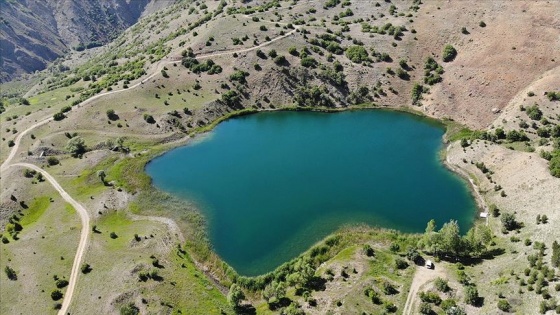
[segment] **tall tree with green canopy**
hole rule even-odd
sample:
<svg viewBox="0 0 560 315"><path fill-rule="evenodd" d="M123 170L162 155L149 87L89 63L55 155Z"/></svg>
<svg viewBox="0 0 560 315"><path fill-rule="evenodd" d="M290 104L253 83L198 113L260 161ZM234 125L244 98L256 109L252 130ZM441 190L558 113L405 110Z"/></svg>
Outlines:
<svg viewBox="0 0 560 315"><path fill-rule="evenodd" d="M442 243L441 246L442 251L449 254L452 253L456 257L462 252L464 247L462 239L461 239L459 226L456 220L452 220L449 222L444 224L440 230L439 233L441 236Z"/></svg>

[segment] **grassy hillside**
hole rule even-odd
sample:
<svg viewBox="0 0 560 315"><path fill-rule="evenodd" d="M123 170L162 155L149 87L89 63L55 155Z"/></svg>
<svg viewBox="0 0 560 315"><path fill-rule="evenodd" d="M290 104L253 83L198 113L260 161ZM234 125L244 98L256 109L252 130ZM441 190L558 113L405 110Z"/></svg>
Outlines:
<svg viewBox="0 0 560 315"><path fill-rule="evenodd" d="M63 61L64 67L54 67L27 80L2 85L0 160L5 161L17 143L17 150L11 162L30 162L49 172L69 194L87 209L93 228L85 254L86 272L80 275L69 312L90 313L94 309L107 313L138 310L142 313L263 313L313 314L449 312L456 305L468 313L555 312L558 283L557 247L560 206L557 175L560 138L559 72L558 3L547 1L417 1L299 1L204 2L180 1L144 18L94 54L77 53ZM448 127L445 163L470 182L483 211L491 215L475 225L488 227L492 237L485 238L483 251L474 253L472 247L448 256L426 245L426 237L363 227L345 227L272 273L253 278L240 277L210 249L203 216L191 205L156 191L142 168L151 158L189 141L194 134L207 131L224 118L266 110L342 110L367 107L406 110L445 121ZM3 312L52 313L62 300L51 297L57 280L68 278L79 234L79 220L47 182L15 165L2 171L0 225L7 242L0 244ZM436 271L416 266L411 255L416 250L423 258L436 260ZM483 243L480 239L464 237L457 244ZM30 300L17 299L24 292L36 292ZM14 270L18 280L9 280L6 266ZM15 233L16 222L21 222L22 230ZM70 146L82 139L84 147Z"/></svg>

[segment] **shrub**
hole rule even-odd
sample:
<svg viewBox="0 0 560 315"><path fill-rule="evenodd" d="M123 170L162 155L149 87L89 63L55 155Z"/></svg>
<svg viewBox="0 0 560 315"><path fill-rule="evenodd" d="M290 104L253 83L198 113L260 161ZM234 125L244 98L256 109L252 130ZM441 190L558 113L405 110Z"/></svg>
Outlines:
<svg viewBox="0 0 560 315"><path fill-rule="evenodd" d="M417 83L415 83L412 90L411 95L412 93L412 103L416 105L417 104L418 104L422 97L423 87L423 86Z"/></svg>
<svg viewBox="0 0 560 315"><path fill-rule="evenodd" d="M92 269L90 265L86 263L85 263L83 264L82 264L81 268L81 272L84 274L88 274Z"/></svg>
<svg viewBox="0 0 560 315"><path fill-rule="evenodd" d="M53 166L59 164L59 160L55 157L52 156L47 159L47 161L48 165Z"/></svg>
<svg viewBox="0 0 560 315"><path fill-rule="evenodd" d="M246 77L249 76L249 73L241 70L238 70L231 74L229 78L232 81L236 81L242 84L245 84L246 82Z"/></svg>
<svg viewBox="0 0 560 315"><path fill-rule="evenodd" d="M450 288L448 284L448 281L439 277L437 279L436 277L435 283L436 289L441 292L447 292L451 289Z"/></svg>
<svg viewBox="0 0 560 315"><path fill-rule="evenodd" d="M408 267L408 263L405 260L398 258L395 261L395 265L397 269L405 269Z"/></svg>
<svg viewBox="0 0 560 315"><path fill-rule="evenodd" d="M511 310L511 306L508 301L504 299L500 299L497 304L498 308L501 310L505 312L509 312Z"/></svg>
<svg viewBox="0 0 560 315"><path fill-rule="evenodd" d="M17 272L16 274L15 270L8 266L7 265L4 269L5 272L8 279L13 281L17 280Z"/></svg>
<svg viewBox="0 0 560 315"><path fill-rule="evenodd" d="M437 304L435 305L439 305L441 302L442 301L440 297L436 292L429 291L425 292L423 291L421 292L420 293L420 298L423 302Z"/></svg>
<svg viewBox="0 0 560 315"><path fill-rule="evenodd" d="M155 120L152 115L146 114L143 115L144 120L148 123L151 124L155 123Z"/></svg>
<svg viewBox="0 0 560 315"><path fill-rule="evenodd" d="M375 254L373 249L369 244L365 244L362 249L363 254L367 255L365 256L371 257Z"/></svg>
<svg viewBox="0 0 560 315"><path fill-rule="evenodd" d="M455 48L451 45L450 46L449 44L444 47L443 56L443 61L445 62L449 62L454 60L457 54L457 52Z"/></svg>
<svg viewBox="0 0 560 315"><path fill-rule="evenodd" d="M456 307L456 301L453 299L446 299L445 301L444 299L440 305L440 306L443 310L447 312L449 310L454 307Z"/></svg>
<svg viewBox="0 0 560 315"><path fill-rule="evenodd" d="M473 285L467 285L465 289L465 303L472 305L477 305L478 303L479 297L477 288Z"/></svg>
<svg viewBox="0 0 560 315"><path fill-rule="evenodd" d="M430 304L426 302L422 302L419 309L420 314L425 314L427 315L432 313L432 310Z"/></svg>
<svg viewBox="0 0 560 315"><path fill-rule="evenodd" d="M51 298L55 301L56 301L60 300L63 296L62 292L60 290L56 289L51 292Z"/></svg>
<svg viewBox="0 0 560 315"><path fill-rule="evenodd" d="M63 279L60 279L56 281L56 287L60 289L66 287L69 283L68 281Z"/></svg>
<svg viewBox="0 0 560 315"><path fill-rule="evenodd" d="M115 232L111 232L110 234L110 238L114 239L118 238L118 236Z"/></svg>
<svg viewBox="0 0 560 315"><path fill-rule="evenodd" d="M560 100L560 92L556 92L550 91L545 93L547 94L546 95L550 101L556 101Z"/></svg>
<svg viewBox="0 0 560 315"><path fill-rule="evenodd" d="M508 213L503 213L501 217L501 221L504 228L509 231L513 230L517 228L518 228L518 222L517 222L514 214Z"/></svg>
<svg viewBox="0 0 560 315"><path fill-rule="evenodd" d="M130 303L126 305L125 305L120 308L120 315L136 315L140 313L140 311L138 307L136 307L134 303Z"/></svg>
<svg viewBox="0 0 560 315"><path fill-rule="evenodd" d="M285 65L287 61L285 57L286 56L281 55L274 57L274 63L277 65Z"/></svg>
<svg viewBox="0 0 560 315"><path fill-rule="evenodd" d="M346 55L352 62L359 63L363 62L368 60L368 54L366 50L363 46L353 45L355 46L351 46L346 49Z"/></svg>
<svg viewBox="0 0 560 315"><path fill-rule="evenodd" d="M537 104L535 104L535 105L527 107L526 110L527 115L533 120L540 120L542 117L542 112L539 108Z"/></svg>
<svg viewBox="0 0 560 315"><path fill-rule="evenodd" d="M486 27L486 23L484 21L480 21L479 26L482 27Z"/></svg>
<svg viewBox="0 0 560 315"><path fill-rule="evenodd" d="M56 121L59 121L65 118L66 117L62 112L58 112L53 115L53 119Z"/></svg>
<svg viewBox="0 0 560 315"><path fill-rule="evenodd" d="M382 288L384 293L388 295L392 295L398 293L398 292L394 286L388 281L386 280L382 280L382 284L381 282Z"/></svg>

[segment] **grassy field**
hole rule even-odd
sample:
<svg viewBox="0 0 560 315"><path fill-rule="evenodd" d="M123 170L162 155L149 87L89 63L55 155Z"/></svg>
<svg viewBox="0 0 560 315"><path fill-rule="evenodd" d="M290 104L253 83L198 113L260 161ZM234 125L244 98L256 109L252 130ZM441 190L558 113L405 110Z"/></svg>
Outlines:
<svg viewBox="0 0 560 315"><path fill-rule="evenodd" d="M7 279L3 272L0 281L2 289L0 293L2 302L0 312L4 314L25 313L30 314L37 313L48 314L57 312L54 308L57 302L51 298L51 292L57 289L55 277L62 280L68 279L80 232L80 222L73 208L64 202L48 184L43 182L38 184L30 184L28 191L24 195L18 194L20 200L25 200L29 207L20 211L20 222L23 228L18 235L18 240L13 239L4 233L9 239L9 244L0 244L0 267L3 271L8 265L17 272L17 280L13 281ZM64 288L59 289L64 293Z"/></svg>

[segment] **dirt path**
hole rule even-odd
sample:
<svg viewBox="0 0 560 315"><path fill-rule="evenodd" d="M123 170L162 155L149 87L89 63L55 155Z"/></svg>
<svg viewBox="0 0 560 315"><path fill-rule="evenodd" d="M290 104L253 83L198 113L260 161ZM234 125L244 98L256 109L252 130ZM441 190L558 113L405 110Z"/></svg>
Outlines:
<svg viewBox="0 0 560 315"><path fill-rule="evenodd" d="M5 168L15 166L29 168L41 173L59 193L64 200L73 206L80 216L82 227L79 244L72 267L68 285L61 308L58 313L60 315L66 314L72 298L80 271L80 268L87 244L89 236L89 231L90 219L86 209L69 195L51 175L39 167L35 165L27 163L13 163Z"/></svg>
<svg viewBox="0 0 560 315"><path fill-rule="evenodd" d="M435 269L428 269L423 266L417 266L414 276L403 311L403 315L411 315L414 309L413 307L417 297L418 293L423 286L432 281L438 277L445 278L445 272L442 266L436 265Z"/></svg>

